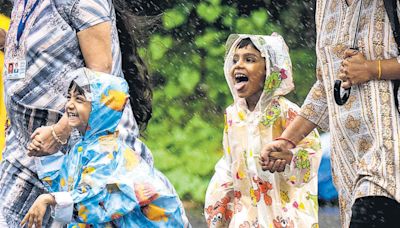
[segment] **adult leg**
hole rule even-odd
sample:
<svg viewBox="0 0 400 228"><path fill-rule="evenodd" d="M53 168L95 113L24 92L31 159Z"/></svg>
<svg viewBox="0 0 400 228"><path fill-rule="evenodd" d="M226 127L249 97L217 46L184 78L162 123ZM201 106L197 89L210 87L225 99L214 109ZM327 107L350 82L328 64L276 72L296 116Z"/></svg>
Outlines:
<svg viewBox="0 0 400 228"><path fill-rule="evenodd" d="M380 196L370 196L366 197L363 197L356 200L352 208L352 216L350 226L350 228L373 228L396 227L398 224L398 218L400 215L400 203L392 199L386 197Z"/></svg>

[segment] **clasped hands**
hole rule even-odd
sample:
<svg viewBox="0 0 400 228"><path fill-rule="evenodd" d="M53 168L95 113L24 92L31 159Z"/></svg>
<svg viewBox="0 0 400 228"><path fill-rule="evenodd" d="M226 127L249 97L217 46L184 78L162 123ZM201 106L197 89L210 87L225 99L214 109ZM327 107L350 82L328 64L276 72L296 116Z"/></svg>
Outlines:
<svg viewBox="0 0 400 228"><path fill-rule="evenodd" d="M266 145L261 151L260 164L263 171L270 171L271 173L278 172L283 172L285 169L287 164L289 166L292 160L293 154L290 150L294 147L283 140L276 140Z"/></svg>
<svg viewBox="0 0 400 228"><path fill-rule="evenodd" d="M374 79L373 68L376 68L376 65L372 61L368 60L364 57L363 53L359 51L351 49L347 49L344 53L344 59L341 64L338 77L343 81L342 88L346 89L351 87L352 85L356 85L364 83L370 80Z"/></svg>
<svg viewBox="0 0 400 228"><path fill-rule="evenodd" d="M28 151L28 156L37 156L37 157L50 155L56 153L61 148L61 144L53 137L52 132L51 126L43 126L38 128L32 133L31 137L31 141L27 147ZM53 126L56 130L57 125Z"/></svg>

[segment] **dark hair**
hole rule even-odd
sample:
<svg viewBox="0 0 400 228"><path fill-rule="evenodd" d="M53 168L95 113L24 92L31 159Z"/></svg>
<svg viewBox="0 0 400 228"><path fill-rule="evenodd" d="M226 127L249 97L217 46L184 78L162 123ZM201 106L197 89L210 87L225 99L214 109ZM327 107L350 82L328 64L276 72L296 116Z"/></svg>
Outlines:
<svg viewBox="0 0 400 228"><path fill-rule="evenodd" d="M72 81L69 86L68 91L69 94L71 91L75 91L80 95L84 95L85 97L85 90L81 87L74 81Z"/></svg>
<svg viewBox="0 0 400 228"><path fill-rule="evenodd" d="M145 130L148 122L152 115L152 91L149 72L144 62L140 57L137 50L138 46L137 47L138 42L135 38L135 30L139 30L137 23L139 16L134 15L128 3L123 0L113 0L116 12L116 21L122 56L122 68L125 78L128 83L129 87L130 101L133 113L141 131Z"/></svg>
<svg viewBox="0 0 400 228"><path fill-rule="evenodd" d="M250 38L247 38L243 39L238 43L237 48L243 48L249 45L250 45L258 51L261 52L258 49L251 40Z"/></svg>

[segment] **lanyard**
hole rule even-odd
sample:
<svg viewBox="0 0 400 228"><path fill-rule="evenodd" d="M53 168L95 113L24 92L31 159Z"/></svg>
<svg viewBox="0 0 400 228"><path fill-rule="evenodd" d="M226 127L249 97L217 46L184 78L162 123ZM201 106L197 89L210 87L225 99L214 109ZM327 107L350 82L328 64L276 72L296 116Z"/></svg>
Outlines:
<svg viewBox="0 0 400 228"><path fill-rule="evenodd" d="M40 0L36 0L34 4L32 6L30 10L29 8L29 12L24 12L26 11L26 7L28 2L28 0L24 0L24 9L22 17L18 26L17 37L17 44L18 48L19 46L20 39L26 26L26 23L38 4Z"/></svg>

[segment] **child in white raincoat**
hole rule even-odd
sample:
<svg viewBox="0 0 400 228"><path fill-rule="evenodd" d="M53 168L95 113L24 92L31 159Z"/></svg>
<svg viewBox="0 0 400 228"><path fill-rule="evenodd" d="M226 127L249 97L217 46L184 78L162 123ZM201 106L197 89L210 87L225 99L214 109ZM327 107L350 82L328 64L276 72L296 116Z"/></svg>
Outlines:
<svg viewBox="0 0 400 228"><path fill-rule="evenodd" d="M321 150L318 132L314 131L293 149L289 153L282 153L283 157L276 155L270 158L278 165L283 165L283 172L262 171L260 164L260 151L265 144L274 140L286 140L279 137L285 128L296 115L298 107L283 97L295 88L292 79L292 68L287 46L280 35L274 34L270 36L248 35L232 35L228 38L227 45L229 49L225 60L224 69L226 79L235 102L226 109L225 118L225 125L223 138L224 156L216 165L216 171L207 189L205 207L205 216L209 227L291 227L307 228L318 227L317 174L321 157Z"/></svg>

